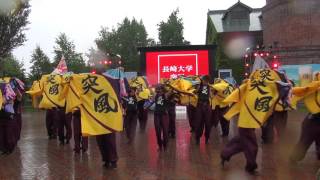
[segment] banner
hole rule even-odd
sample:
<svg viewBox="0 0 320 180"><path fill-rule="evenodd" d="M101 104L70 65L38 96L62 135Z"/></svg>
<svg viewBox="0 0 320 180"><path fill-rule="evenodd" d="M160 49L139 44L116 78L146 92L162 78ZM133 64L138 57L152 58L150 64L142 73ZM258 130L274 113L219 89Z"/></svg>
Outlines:
<svg viewBox="0 0 320 180"><path fill-rule="evenodd" d="M316 72L320 72L320 64L306 64L302 65L283 65L279 67L279 70L285 72L288 78L294 82L296 86L304 86L311 82L312 78Z"/></svg>

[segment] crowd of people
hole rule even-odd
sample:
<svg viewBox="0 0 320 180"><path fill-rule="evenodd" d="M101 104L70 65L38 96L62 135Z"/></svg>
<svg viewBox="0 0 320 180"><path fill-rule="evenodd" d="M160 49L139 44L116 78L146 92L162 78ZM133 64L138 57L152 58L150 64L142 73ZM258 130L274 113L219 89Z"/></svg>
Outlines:
<svg viewBox="0 0 320 180"><path fill-rule="evenodd" d="M152 109L154 116L154 126L159 151L167 151L169 138L176 138L176 105L187 106L187 115L191 132L195 139L196 145L200 144L203 133L205 144L208 144L212 127L217 127L220 123L222 137L228 137L230 120L236 118L238 127L238 134L231 139L223 148L221 154L221 162L223 166L236 154L243 152L246 159L245 171L255 174L257 167L256 159L258 151L258 145L255 130L261 128L263 143L272 143L276 136L281 137L284 131L289 111L297 108L297 102L302 100L310 113L302 123L302 130L300 139L290 156L290 162L297 162L302 160L311 144L316 141L318 157L320 160L319 122L320 114L320 98L318 94L320 85L320 75L316 74L313 82L305 87L294 87L294 83L287 78L285 73L270 69L260 69L255 71L237 87L225 80L217 78L213 80L208 76L184 76L174 79L162 79L160 83L153 87L150 86L145 78L140 76L132 79L127 83L119 79L112 79L101 72L96 74L68 74L62 75L56 74L43 76L40 80L34 82L32 88L28 92L32 97L34 106L46 110L46 125L49 139L58 139L61 145L68 144L74 134L74 153L85 153L88 149L88 136L95 136L105 168L117 168L118 157L116 143L116 132L124 130L128 140L128 144L133 144L138 123L140 131L145 131L149 113ZM17 91L15 83L3 83L2 90L3 107L1 111L0 122L0 150L5 153L12 153L13 148L20 136L21 124L21 111L19 110L22 91ZM9 100L5 95L7 85L11 86L15 96ZM8 116L3 112L8 112L7 107L11 101L14 111ZM13 135L13 131L7 132L6 129L15 129Z"/></svg>

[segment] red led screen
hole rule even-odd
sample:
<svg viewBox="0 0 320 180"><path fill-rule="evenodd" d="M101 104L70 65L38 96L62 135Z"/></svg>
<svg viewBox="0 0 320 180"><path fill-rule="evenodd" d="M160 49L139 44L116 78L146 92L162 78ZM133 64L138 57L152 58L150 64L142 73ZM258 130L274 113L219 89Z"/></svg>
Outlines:
<svg viewBox="0 0 320 180"><path fill-rule="evenodd" d="M165 51L155 52L146 52L146 75L148 80L151 85L157 84L161 78L174 78L180 75L208 75L209 73L208 50L190 50L186 51L169 51L163 52Z"/></svg>

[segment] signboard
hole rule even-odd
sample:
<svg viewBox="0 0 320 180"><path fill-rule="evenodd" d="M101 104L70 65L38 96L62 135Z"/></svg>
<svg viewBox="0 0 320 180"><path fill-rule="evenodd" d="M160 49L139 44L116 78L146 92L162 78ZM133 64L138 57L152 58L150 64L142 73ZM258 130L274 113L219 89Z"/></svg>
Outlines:
<svg viewBox="0 0 320 180"><path fill-rule="evenodd" d="M220 69L219 68L218 73L219 78L224 79L231 77L232 77L232 69Z"/></svg>
<svg viewBox="0 0 320 180"><path fill-rule="evenodd" d="M161 78L175 78L181 75L209 75L209 55L208 50L189 50L187 51L168 51L150 52L146 52L146 75L148 80L151 85L156 84L160 82Z"/></svg>
<svg viewBox="0 0 320 180"><path fill-rule="evenodd" d="M312 81L312 79L313 75L317 72L320 72L320 64L304 64L302 65L283 65L279 67L280 72L281 71L284 71L289 79L293 80L296 86L303 86L307 84Z"/></svg>

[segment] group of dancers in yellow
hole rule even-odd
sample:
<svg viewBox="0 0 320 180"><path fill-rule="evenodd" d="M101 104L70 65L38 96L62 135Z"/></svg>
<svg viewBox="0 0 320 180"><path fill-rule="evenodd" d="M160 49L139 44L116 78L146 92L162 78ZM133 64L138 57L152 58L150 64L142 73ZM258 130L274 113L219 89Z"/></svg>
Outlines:
<svg viewBox="0 0 320 180"><path fill-rule="evenodd" d="M67 144L71 137L67 137L62 130L68 119L76 120L78 128L74 130L76 141L75 153L82 149L84 153L87 149L87 136L96 136L101 155L106 167L116 168L118 157L116 147L116 132L125 130L129 143L133 142L138 121L142 132L145 128L150 108L154 113L154 122L159 151L166 151L169 137L175 138L175 109L176 105L187 106L187 113L191 130L194 134L196 144L200 143L204 131L205 143L209 143L211 127L220 124L223 137L229 135L229 120L236 119L239 133L226 144L221 153L221 162L223 166L235 154L243 152L247 161L245 170L253 174L257 168L256 158L258 151L255 129L262 128L262 138L267 143L274 134L281 135L284 130L288 115L288 111L296 109L298 101L303 101L305 106L310 112L302 124L301 138L290 156L291 162L296 162L301 160L312 143L316 141L318 157L320 158L320 122L320 73L315 74L314 81L304 87L294 87L294 83L288 79L285 73L270 69L260 69L251 73L248 79L243 80L241 86L236 86L225 80L217 78L211 81L209 76L182 76L175 79L161 79L160 83L155 86L150 86L145 77L139 76L129 80L126 86L123 80L111 78L101 73L96 74L88 73L76 74L68 73L43 75L39 80L35 82L27 93L31 95L34 107L51 111L55 121L62 121L54 131L58 132L62 145L67 138ZM6 100L3 89L0 98L0 104L5 108Z"/></svg>

